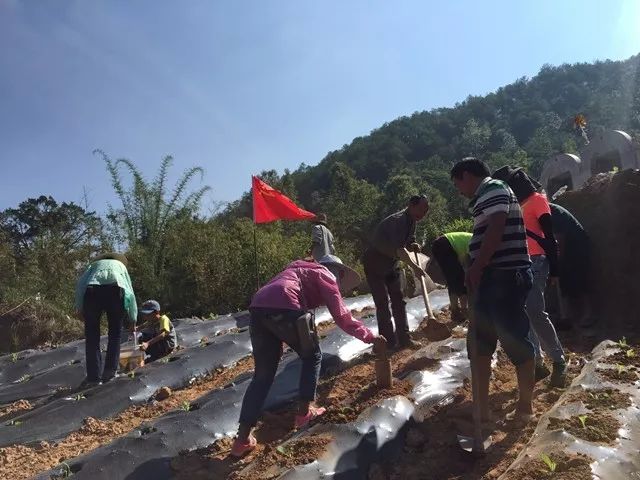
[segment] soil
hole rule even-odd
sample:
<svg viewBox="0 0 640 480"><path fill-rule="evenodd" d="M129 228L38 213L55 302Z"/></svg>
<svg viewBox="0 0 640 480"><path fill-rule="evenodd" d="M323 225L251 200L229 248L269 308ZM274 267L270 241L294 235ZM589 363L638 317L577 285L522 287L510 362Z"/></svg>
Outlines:
<svg viewBox="0 0 640 480"><path fill-rule="evenodd" d="M0 422L7 420L21 413L23 413L34 408L28 400L20 400L0 409Z"/></svg>
<svg viewBox="0 0 640 480"><path fill-rule="evenodd" d="M540 479L567 480L591 480L592 476L590 465L594 460L590 457L583 455L579 455L569 454L553 449L550 458L556 465L555 471L551 472L549 468L542 459L530 459L517 468L511 471L505 476L505 480L536 480Z"/></svg>
<svg viewBox="0 0 640 480"><path fill-rule="evenodd" d="M106 444L140 426L143 422L152 420L170 411L179 409L184 402L192 402L210 390L223 387L239 375L253 369L253 359L249 357L238 362L235 366L207 377L203 377L183 390L175 390L170 397L163 401L152 401L146 404L133 406L113 418L105 420L86 418L82 428L56 443L41 442L36 448L19 445L0 448L0 478L23 479L29 478L38 473L54 467L67 459L73 458Z"/></svg>
<svg viewBox="0 0 640 480"><path fill-rule="evenodd" d="M608 388L603 389L585 390L577 394L573 394L568 397L566 403L581 402L590 410L598 412L609 410L615 410L629 407L632 403L629 395L622 392L616 389Z"/></svg>
<svg viewBox="0 0 640 480"><path fill-rule="evenodd" d="M420 441L408 441L401 455L381 478L396 480L481 480L494 480L504 473L531 438L536 426L535 421L523 426L502 421L506 414L514 409L517 396L517 384L515 370L503 352L498 350L498 364L494 367L490 391L491 416L498 421L491 432L493 444L484 457L475 458L459 448L457 434L472 434L471 389L469 381L456 394L451 404L437 407L430 412L422 423L417 424L410 432L412 438ZM534 411L537 417L549 410L560 397L562 390L549 388L545 381L537 382L534 394ZM582 364L571 350L573 343L579 343L572 335L562 340L569 362L569 381L579 373ZM529 478L546 478L536 474ZM582 480L591 476L578 476ZM573 478L561 476L556 478Z"/></svg>
<svg viewBox="0 0 640 480"><path fill-rule="evenodd" d="M233 440L224 438L205 448L183 453L171 461L177 479L194 480L216 478L228 478L236 480L270 479L278 476L286 468L311 462L322 454L322 449L331 441L327 434L317 433L300 445L311 445L307 442L319 442L320 446L309 448L289 448L290 442L303 442L303 438L291 440L293 433L293 408L276 412L265 412L254 433L258 441L258 447L239 461L228 456ZM409 382L395 378L392 388L379 390L375 384L374 356L366 353L348 368L340 373L322 380L318 386L317 404L327 408L327 412L316 420L315 424L344 423L354 421L366 408L395 395L411 396L412 386ZM390 358L394 377L398 377L421 366L432 370L438 362L422 358L411 349L393 352ZM427 344L424 328L420 328L411 336L423 345ZM445 314L439 317L439 321L449 324L449 316ZM282 452L278 451L278 446L282 446L288 454L283 458ZM415 434L419 439L420 431Z"/></svg>
<svg viewBox="0 0 640 480"><path fill-rule="evenodd" d="M168 397L160 401L167 393L159 389L159 398L147 404L133 406L111 419L100 420L89 417L85 420L82 428L56 443L43 442L37 447L16 446L0 448L0 478L8 478L17 479L28 478L37 473L54 467L63 461L70 459L106 444L140 426L143 422L152 420L172 410L180 408L184 402L192 402L208 391L225 386L240 374L253 371L253 359L249 357L240 361L233 367L226 369L219 368L210 376L200 379L182 390L172 391ZM33 408L27 400L21 400L0 410L0 420L8 420L21 412ZM352 312L358 319L375 314L375 309L368 307ZM332 320L318 324L318 333L322 335L336 326ZM205 336L203 344L209 340Z"/></svg>
<svg viewBox="0 0 640 480"><path fill-rule="evenodd" d="M277 447L271 446L266 447L263 454L259 458L244 469L231 475L229 480L252 479L256 478L265 479L277 478L282 473L288 469L296 466L310 463L322 456L326 448L334 438L330 434L325 433L304 436L290 440Z"/></svg>
<svg viewBox="0 0 640 480"><path fill-rule="evenodd" d="M639 379L638 374L635 367L624 367L624 369L619 371L617 367L613 367L615 368L599 369L596 370L598 374L599 374L607 380L615 382L626 383L631 384L635 383Z"/></svg>
<svg viewBox="0 0 640 480"><path fill-rule="evenodd" d="M412 386L408 381L394 379L392 387L387 389L379 389L375 382L375 370L373 356L369 361L356 365L339 375L323 380L320 384L318 390L318 404L327 407L327 412L319 418L322 423L346 423L354 420L367 408L386 398L398 395L409 396L412 390ZM395 358L402 357L401 353L396 353L391 360L392 367L395 363Z"/></svg>
<svg viewBox="0 0 640 480"><path fill-rule="evenodd" d="M614 174L605 174L594 177L580 190L566 192L556 201L574 214L588 233L590 241L590 267L589 278L590 296L594 303L595 313L607 322L601 322L603 331L610 337L614 331L621 333L637 331L637 316L632 313L640 311L640 283L636 280L640 269L640 237L636 234L640 229L640 216L637 209L640 204L640 171L626 170Z"/></svg>
<svg viewBox="0 0 640 480"><path fill-rule="evenodd" d="M618 431L621 425L619 421L610 415L597 413L593 413L582 417L585 423L583 427L579 417L575 416L568 419L550 418L548 430L564 430L579 438L593 442L611 443L615 441L618 436Z"/></svg>
<svg viewBox="0 0 640 480"><path fill-rule="evenodd" d="M615 365L619 364L624 365L631 365L640 368L640 348L636 347L629 346L625 347L622 347L622 350L606 357L602 360L605 362Z"/></svg>

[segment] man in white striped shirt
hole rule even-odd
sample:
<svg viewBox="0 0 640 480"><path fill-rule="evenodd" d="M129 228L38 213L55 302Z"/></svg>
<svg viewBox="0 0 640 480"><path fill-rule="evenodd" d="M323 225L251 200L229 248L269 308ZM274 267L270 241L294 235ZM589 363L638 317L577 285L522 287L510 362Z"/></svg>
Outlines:
<svg viewBox="0 0 640 480"><path fill-rule="evenodd" d="M519 388L519 398L515 411L509 414L507 418L527 422L533 418L532 401L534 382L534 349L528 338L529 330L529 320L526 313L525 302L532 285L532 276L521 209L514 194L505 183L491 178L489 170L485 163L474 158L466 158L456 164L451 171L451 178L457 189L466 197L471 199L469 207L474 219L474 229L469 248L471 263L466 275L466 285L473 298L473 314L467 338L470 357L476 364L479 399L482 421L490 421L488 393L491 370L490 362L499 338L503 348L516 368Z"/></svg>

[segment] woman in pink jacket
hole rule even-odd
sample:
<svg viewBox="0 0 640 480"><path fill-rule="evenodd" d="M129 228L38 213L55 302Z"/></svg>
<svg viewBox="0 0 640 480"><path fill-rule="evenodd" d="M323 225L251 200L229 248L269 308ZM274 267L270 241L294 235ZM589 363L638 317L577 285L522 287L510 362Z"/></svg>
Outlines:
<svg viewBox="0 0 640 480"><path fill-rule="evenodd" d="M274 379L283 349L283 342L290 346L301 357L302 365L299 387L299 400L295 423L296 428L304 427L313 419L325 412L325 408L313 406L322 358L313 316L309 311L321 306L326 306L338 326L347 333L366 343L373 343L375 348L381 348L386 342L383 336L377 336L351 315L350 311L344 304L336 277L327 267L338 273L340 265L336 263L337 257L320 262L302 260L294 261L255 294L249 308L251 316L250 331L255 368L252 380L244 396L240 416L238 433L230 454L239 457L255 448L257 442L251 432L261 414L264 402Z"/></svg>

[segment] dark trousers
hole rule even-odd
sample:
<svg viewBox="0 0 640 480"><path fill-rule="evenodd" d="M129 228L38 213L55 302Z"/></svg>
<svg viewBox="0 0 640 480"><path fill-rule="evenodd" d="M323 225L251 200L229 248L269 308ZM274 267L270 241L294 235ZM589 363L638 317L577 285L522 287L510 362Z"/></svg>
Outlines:
<svg viewBox="0 0 640 480"><path fill-rule="evenodd" d="M467 334L468 353L472 351L473 346L468 343L475 340L475 348L478 355L484 357L491 357L495 351L498 339L513 364L518 366L534 359L534 348L529 338L530 323L525 306L527 296L533 284L533 275L530 268L503 270L487 267L483 272L480 283L474 294L474 321Z"/></svg>
<svg viewBox="0 0 640 480"><path fill-rule="evenodd" d="M302 363L299 385L299 399L306 401L314 401L319 377L322 357L317 333L314 337L315 347L313 351L303 352L296 327L295 321L306 312L295 310L256 308L250 310L251 315L250 334L253 351L254 365L254 374L243 399L239 422L244 425L255 426L260 416L263 406L275 377L277 369L283 350L283 341L301 356Z"/></svg>
<svg viewBox="0 0 640 480"><path fill-rule="evenodd" d="M122 334L123 322L126 313L124 307L124 291L116 285L89 285L85 292L82 312L84 319L87 380L92 381L99 381L102 373L102 379L107 380L113 377L117 371L120 353L120 343ZM108 337L107 352L103 371L102 356L100 349L100 320L103 312L106 312L108 323Z"/></svg>
<svg viewBox="0 0 640 480"><path fill-rule="evenodd" d="M161 340L149 346L145 352L148 357L146 360L147 363L157 360L171 353L173 349L170 344L170 340L167 336ZM146 331L142 331L141 340L142 342L146 342L154 338L153 332Z"/></svg>
<svg viewBox="0 0 640 480"><path fill-rule="evenodd" d="M363 260L365 274L375 305L379 334L385 337L389 346L393 346L398 343L403 343L409 341L409 330L406 311L406 304L401 286L400 273L400 267L398 262L370 248L365 254ZM391 311L388 305L391 300ZM394 322L392 322L392 312Z"/></svg>
<svg viewBox="0 0 640 480"><path fill-rule="evenodd" d="M440 236L432 243L432 253L439 266L444 276L449 291L456 295L466 295L465 278L465 273L463 268L455 251L446 237Z"/></svg>

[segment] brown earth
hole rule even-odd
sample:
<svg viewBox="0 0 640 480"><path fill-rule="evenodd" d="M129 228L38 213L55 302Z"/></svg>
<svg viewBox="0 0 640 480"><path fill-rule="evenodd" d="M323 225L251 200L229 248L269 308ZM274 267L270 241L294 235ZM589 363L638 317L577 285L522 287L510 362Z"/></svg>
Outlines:
<svg viewBox="0 0 640 480"><path fill-rule="evenodd" d="M31 404L28 400L20 400L0 409L0 422L4 421L18 414L23 413L33 408Z"/></svg>
<svg viewBox="0 0 640 480"><path fill-rule="evenodd" d="M70 459L106 444L140 426L143 422L152 420L172 410L182 408L185 402L191 403L208 391L225 386L239 375L253 370L253 359L249 357L240 361L234 366L227 369L219 368L211 375L200 379L182 390L173 391L164 401L153 401L147 404L132 406L112 419L100 420L89 417L81 429L54 443L42 442L37 448L17 445L0 449L0 478L8 478L17 479L28 478L39 472L52 468L64 461ZM8 419L32 407L27 400L20 400L0 410L0 418ZM318 324L318 334L323 335L336 326L332 320ZM355 317L362 318L374 314L376 309L368 307L352 312ZM203 344L207 342L208 338L203 338ZM168 392L164 392L160 394L161 398Z"/></svg>
<svg viewBox="0 0 640 480"><path fill-rule="evenodd" d="M624 383L632 384L636 382L639 378L637 373L635 367L621 367L621 369L615 368L599 369L596 370L599 375L610 381Z"/></svg>
<svg viewBox="0 0 640 480"><path fill-rule="evenodd" d="M208 391L225 386L240 374L253 370L253 359L249 357L240 361L233 367L200 379L185 389L173 391L171 396L163 401L155 401L142 405L133 406L111 419L101 420L90 417L84 420L84 424L81 429L54 443L42 442L38 447L30 447L19 445L0 448L0 478L25 479L56 466L66 460L73 458L106 444L140 426L143 422L152 420L170 411L182 408L185 402L191 403Z"/></svg>
<svg viewBox="0 0 640 480"><path fill-rule="evenodd" d="M611 443L615 441L618 436L618 431L621 425L619 421L610 415L598 413L594 413L586 415L575 416L568 419L550 418L549 430L564 430L579 438L593 442ZM581 422L584 421L584 426Z"/></svg>
<svg viewBox="0 0 640 480"><path fill-rule="evenodd" d="M620 364L623 365L631 365L640 368L640 348L627 346L628 347L622 347L622 350L615 353L604 358L603 361L614 365Z"/></svg>
<svg viewBox="0 0 640 480"><path fill-rule="evenodd" d="M470 386L467 382L455 395L451 404L437 407L427 414L426 420L409 431L406 446L400 458L394 462L394 466L376 465L370 478L411 480L418 479L494 479L505 471L528 441L535 428L535 421L523 428L500 422L493 435L494 445L485 458L473 459L459 449L455 433L470 433L471 403ZM293 413L289 410L266 413L255 432L260 446L241 461L231 461L227 456L233 440L225 438L204 449L181 454L172 460L172 466L178 479L230 478L240 480L268 478L292 465L304 464L318 457L330 440L321 430L305 441L293 432ZM18 446L0 450L0 478L26 478L110 441L150 420L197 398L207 391L228 384L237 374L252 370L251 358L228 371L220 372L185 389L176 391L167 400L130 408L114 419L103 421L88 419L84 427L55 445L42 444L38 449ZM329 421L340 422L351 421L368 406L396 394L408 395L411 389L408 383L396 379L393 389L379 391L373 385L375 374L372 355L364 355L343 373L321 380L318 391L318 404L328 406L328 411L318 423ZM516 393L515 370L500 351L491 388L492 414L499 419L514 408ZM438 362L420 357L418 352L407 350L392 353L393 374L399 378L411 370L436 368ZM593 347L575 335L564 336L563 341L570 363L570 375L576 375L584 360L576 352L588 352ZM558 400L561 390L549 389L542 382L537 385L534 409L539 416ZM420 343L427 344L424 329L420 329L413 335ZM334 326L331 322L318 328L321 333ZM448 312L438 318L448 324Z"/></svg>
<svg viewBox="0 0 640 480"><path fill-rule="evenodd" d="M542 480L546 479L561 480L590 480L592 476L590 464L595 460L587 456L568 454L558 451L554 449L552 454L550 449L549 459L555 463L555 471L551 471L550 467L541 459L531 459L523 464L519 467L509 472L506 476L506 480Z"/></svg>
<svg viewBox="0 0 640 480"><path fill-rule="evenodd" d="M194 480L216 478L228 478L236 480L270 479L280 474L286 466L302 465L318 458L322 453L321 448L311 452L300 449L286 449L288 455L284 456L277 449L279 445L288 445L287 440L294 434L293 425L293 412L289 409L278 412L266 412L254 432L259 444L255 450L240 460L236 460L228 456L232 443L230 439L222 439L205 448L189 452L185 452L173 459L172 464L177 479ZM327 412L314 423L346 423L354 420L367 408L384 399L397 395L409 396L413 387L408 382L395 379L392 388L381 390L376 387L375 378L374 355L365 354L343 372L321 380L318 387L317 404L327 408ZM421 360L413 350L402 350L391 355L394 377L406 372L409 366L425 365L429 370L436 365L431 361ZM413 335L414 339L426 345L424 328L419 328ZM439 321L449 324L449 315L445 313L438 316ZM322 443L327 439L327 434L319 434Z"/></svg>
<svg viewBox="0 0 640 480"><path fill-rule="evenodd" d="M604 389L584 390L579 393L570 395L567 399L565 403L582 402L589 409L593 411L603 411L620 409L629 407L632 403L629 395L621 392L620 390L609 388Z"/></svg>
<svg viewBox="0 0 640 480"><path fill-rule="evenodd" d="M493 480L503 474L530 440L536 426L535 421L523 427L502 420L506 414L514 409L517 396L517 385L515 370L503 352L498 350L498 365L494 368L490 391L490 402L493 418L498 420L492 432L493 444L485 456L476 458L465 452L458 445L457 434L471 435L472 431L471 396L470 382L466 382L463 388L458 391L451 404L437 407L413 430L412 436L425 439L424 444L418 441L414 447L408 441L403 452L391 468L387 467L381 478L396 480ZM584 362L584 355L576 351L590 351L590 347L574 332L561 334L569 364L569 380L578 374ZM562 390L549 388L544 380L536 385L534 396L534 411L537 417L549 410L560 397ZM590 480L590 476L577 478Z"/></svg>
<svg viewBox="0 0 640 480"><path fill-rule="evenodd" d="M596 175L580 190L566 192L556 201L573 213L588 233L591 243L591 260L590 277L591 295L600 318L605 320L600 322L601 330L607 335L611 336L613 331L638 333L636 312L640 311L640 283L637 278L640 267L640 180L640 171L626 170L616 174L610 173Z"/></svg>

